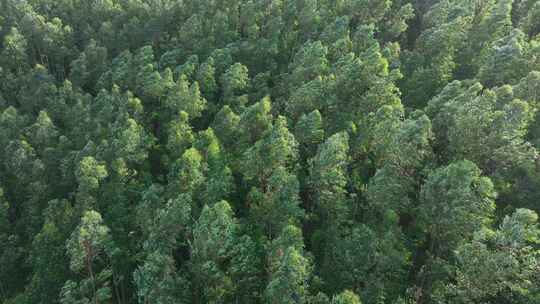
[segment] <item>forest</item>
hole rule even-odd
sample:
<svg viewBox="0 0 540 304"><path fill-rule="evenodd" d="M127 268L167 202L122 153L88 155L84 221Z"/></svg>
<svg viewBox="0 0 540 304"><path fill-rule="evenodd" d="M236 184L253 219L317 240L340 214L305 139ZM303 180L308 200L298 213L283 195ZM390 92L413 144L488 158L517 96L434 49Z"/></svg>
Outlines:
<svg viewBox="0 0 540 304"><path fill-rule="evenodd" d="M540 0L0 0L0 304L508 304L540 304Z"/></svg>

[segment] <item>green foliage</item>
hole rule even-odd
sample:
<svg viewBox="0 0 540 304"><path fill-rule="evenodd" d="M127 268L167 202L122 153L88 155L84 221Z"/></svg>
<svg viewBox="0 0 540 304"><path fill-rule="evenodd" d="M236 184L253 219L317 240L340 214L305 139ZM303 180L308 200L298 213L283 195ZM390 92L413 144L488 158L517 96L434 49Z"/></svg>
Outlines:
<svg viewBox="0 0 540 304"><path fill-rule="evenodd" d="M234 245L237 226L234 220L232 211L229 205L225 200L217 203L212 207L205 206L202 211L198 221L194 226L193 235L193 242L191 246L193 259L191 265L192 271L195 275L194 281L198 295L202 301L209 303L219 303L221 300L231 296L234 286L230 277L227 260L231 260L232 248Z"/></svg>
<svg viewBox="0 0 540 304"><path fill-rule="evenodd" d="M92 263L105 250L105 246L109 233L109 229L102 224L102 219L100 214L94 211L87 211L83 216L79 226L70 238L69 242L67 244L68 254L71 258L70 265L71 270L76 272L80 271L85 267Z"/></svg>
<svg viewBox="0 0 540 304"><path fill-rule="evenodd" d="M520 302L534 302L536 286L534 280L539 261L538 252L533 248L539 241L540 231L537 226L538 218L537 214L530 210L524 209L516 209L512 215L506 216L497 230L479 231L472 241L460 246L456 252L458 262L456 272L456 283L447 287L446 294L447 298L465 303L490 298L495 298L501 301L515 299Z"/></svg>
<svg viewBox="0 0 540 304"><path fill-rule="evenodd" d="M102 269L97 268L101 265L107 265L107 260L111 253L110 231L108 227L104 225L101 215L95 211L91 210L84 213L80 223L66 243L67 253L70 259L70 269L76 273L85 272L82 280L78 282L70 280L66 281L61 291L60 303L78 303L91 301L96 303L107 301L112 297L110 283L112 271L106 266Z"/></svg>
<svg viewBox="0 0 540 304"><path fill-rule="evenodd" d="M272 273L270 281L267 286L265 292L266 303L278 304L293 303L306 303L306 299L308 291L307 281L310 274L310 266L309 261L305 258L293 247L289 247L279 252L280 258L276 270Z"/></svg>
<svg viewBox="0 0 540 304"><path fill-rule="evenodd" d="M298 157L298 144L293 136L289 131L287 127L286 117L280 116L270 128L262 135L263 137L244 153L244 159L243 163L244 169L244 175L246 179L250 180L254 179L258 180L260 184L264 185L271 174L272 171L281 167L286 168L292 168Z"/></svg>
<svg viewBox="0 0 540 304"><path fill-rule="evenodd" d="M138 268L134 273L134 280L137 287L137 296L140 303L188 303L189 291L187 282L176 274L176 269L172 256L165 255L158 252L152 252L146 259L143 265Z"/></svg>
<svg viewBox="0 0 540 304"><path fill-rule="evenodd" d="M309 183L315 195L315 200L318 209L324 219L326 225L330 225L344 216L346 201L347 166L349 161L348 153L349 147L347 133L336 133L325 141L319 148L315 157L310 160L310 176Z"/></svg>
<svg viewBox="0 0 540 304"><path fill-rule="evenodd" d="M21 73L23 68L27 67L28 61L26 53L27 49L27 42L26 38L22 35L16 27L13 27L8 35L4 36L2 55L2 67L16 72Z"/></svg>
<svg viewBox="0 0 540 304"><path fill-rule="evenodd" d="M360 298L353 292L347 290L332 298L331 304L361 304Z"/></svg>
<svg viewBox="0 0 540 304"><path fill-rule="evenodd" d="M66 240L70 237L69 233L74 227L74 212L72 207L68 201L64 200L55 200L50 202L45 212L45 221L41 230L34 238L30 256L33 269L35 269L30 286L30 291L29 295L33 302L40 303L47 303L51 298L55 298L59 295L60 290L64 283L69 277L69 265L65 262L69 257L66 252L65 247Z"/></svg>
<svg viewBox="0 0 540 304"><path fill-rule="evenodd" d="M462 161L453 163L446 167L435 170L428 177L421 191L420 219L425 230L429 234L431 239L430 252L435 255L448 254L447 250L451 250L460 243L471 238L474 232L489 224L493 215L495 194L491 180L481 175L480 170L471 161Z"/></svg>
<svg viewBox="0 0 540 304"><path fill-rule="evenodd" d="M305 146L306 148L310 148L322 142L324 138L323 120L321 114L318 110L315 110L306 115L304 113L300 118L295 127L295 136L301 144Z"/></svg>
<svg viewBox="0 0 540 304"><path fill-rule="evenodd" d="M100 0L0 0L0 303L157 304L171 303L404 304L540 303L538 223L540 192L540 3L534 0L217 0Z"/></svg>
<svg viewBox="0 0 540 304"><path fill-rule="evenodd" d="M82 159L78 166L76 175L78 180L79 184L83 191L88 191L97 189L99 186L99 182L106 177L108 174L105 166L99 164L93 157L89 156Z"/></svg>
<svg viewBox="0 0 540 304"><path fill-rule="evenodd" d="M524 133L532 119L532 112L528 103L518 99L513 99L512 91L504 92L510 87L502 87L496 90L483 90L482 86L477 83L470 85L459 82L452 82L440 94L430 101L427 111L433 116L433 126L439 145L447 145L449 158L458 159L466 158L474 161L489 174L504 171L505 163L509 161L525 164L532 161L534 152L529 147L524 138Z"/></svg>
<svg viewBox="0 0 540 304"><path fill-rule="evenodd" d="M206 100L201 95L199 88L199 84L195 82L189 85L186 75L182 74L176 83L171 89L171 91L164 102L168 113L172 113L174 115L178 115L177 113L185 112L192 118L196 118L201 116L201 112L206 108Z"/></svg>
<svg viewBox="0 0 540 304"><path fill-rule="evenodd" d="M251 191L248 198L250 200L251 208L250 212L253 219L256 224L264 229L270 237L278 235L284 227L290 224L298 224L300 218L304 215L304 211L300 208L299 187L299 183L297 177L289 172L283 167L277 167L261 190L254 188Z"/></svg>

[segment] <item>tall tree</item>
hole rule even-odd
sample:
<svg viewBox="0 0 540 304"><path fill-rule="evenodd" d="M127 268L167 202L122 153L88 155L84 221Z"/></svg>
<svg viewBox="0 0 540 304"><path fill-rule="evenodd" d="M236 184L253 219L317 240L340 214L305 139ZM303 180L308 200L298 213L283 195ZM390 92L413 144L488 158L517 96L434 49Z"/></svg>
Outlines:
<svg viewBox="0 0 540 304"><path fill-rule="evenodd" d="M79 281L69 280L65 282L61 292L61 303L80 303L80 301L98 304L108 302L112 297L112 292L110 287L111 269L110 271L109 259L113 250L108 227L104 225L101 215L97 211L89 210L84 213L82 217L79 225L72 234L66 244L67 252L70 259L70 269L75 273L84 273Z"/></svg>

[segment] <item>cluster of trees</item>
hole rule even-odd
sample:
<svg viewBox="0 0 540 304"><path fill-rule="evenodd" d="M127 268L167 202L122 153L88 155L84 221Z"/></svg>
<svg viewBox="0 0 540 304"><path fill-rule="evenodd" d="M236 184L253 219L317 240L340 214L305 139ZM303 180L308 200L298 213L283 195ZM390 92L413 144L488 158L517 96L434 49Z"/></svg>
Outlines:
<svg viewBox="0 0 540 304"><path fill-rule="evenodd" d="M540 303L540 120L540 1L531 0L5 0L0 1L0 302L5 304L192 303L348 304Z"/></svg>

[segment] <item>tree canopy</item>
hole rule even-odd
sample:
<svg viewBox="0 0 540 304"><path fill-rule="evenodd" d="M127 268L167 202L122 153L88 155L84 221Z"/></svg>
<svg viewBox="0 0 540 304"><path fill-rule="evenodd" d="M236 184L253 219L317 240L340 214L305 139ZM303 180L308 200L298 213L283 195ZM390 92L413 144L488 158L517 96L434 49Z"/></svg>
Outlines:
<svg viewBox="0 0 540 304"><path fill-rule="evenodd" d="M540 304L540 12L538 0L1 0L0 9L0 304L230 304Z"/></svg>

